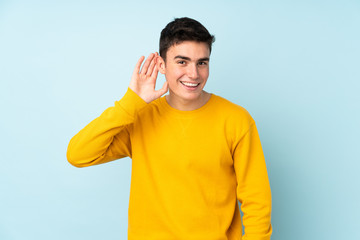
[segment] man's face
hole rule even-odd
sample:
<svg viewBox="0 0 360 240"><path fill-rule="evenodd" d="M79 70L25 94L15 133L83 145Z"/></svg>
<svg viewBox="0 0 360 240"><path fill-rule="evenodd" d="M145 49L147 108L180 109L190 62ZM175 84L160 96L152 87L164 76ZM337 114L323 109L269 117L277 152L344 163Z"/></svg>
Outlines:
<svg viewBox="0 0 360 240"><path fill-rule="evenodd" d="M186 103L200 101L201 96L203 93L203 89L207 81L209 74L209 62L210 52L207 44L202 42L190 41L186 41L179 44L175 44L169 48L166 54L166 63L160 67L160 72L164 74L168 83L171 100L180 103Z"/></svg>

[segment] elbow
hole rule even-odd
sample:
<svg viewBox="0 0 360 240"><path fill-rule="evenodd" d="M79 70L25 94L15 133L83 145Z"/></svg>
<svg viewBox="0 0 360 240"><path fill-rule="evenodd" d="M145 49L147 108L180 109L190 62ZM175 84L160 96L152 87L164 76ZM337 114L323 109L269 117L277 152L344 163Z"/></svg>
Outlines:
<svg viewBox="0 0 360 240"><path fill-rule="evenodd" d="M84 164L82 158L79 154L78 151L74 150L69 144L66 155L68 163L69 163L73 166L79 168L86 167L86 164Z"/></svg>
<svg viewBox="0 0 360 240"><path fill-rule="evenodd" d="M80 168L86 167L103 163L103 156L98 157L94 157L88 156L84 154L84 150L76 149L74 150L73 148L69 147L66 155L68 162L73 166Z"/></svg>
<svg viewBox="0 0 360 240"><path fill-rule="evenodd" d="M67 153L66 158L67 156L68 163L69 163L73 166L79 168L83 167L83 166L72 152L68 150Z"/></svg>
<svg viewBox="0 0 360 240"><path fill-rule="evenodd" d="M82 165L72 159L69 159L68 157L68 162L73 166L79 168L86 167Z"/></svg>

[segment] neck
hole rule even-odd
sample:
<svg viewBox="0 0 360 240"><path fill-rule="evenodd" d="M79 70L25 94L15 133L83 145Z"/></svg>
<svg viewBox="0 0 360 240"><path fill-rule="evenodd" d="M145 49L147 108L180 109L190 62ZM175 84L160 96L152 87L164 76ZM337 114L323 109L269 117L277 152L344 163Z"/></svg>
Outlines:
<svg viewBox="0 0 360 240"><path fill-rule="evenodd" d="M190 111L195 110L201 107L207 103L211 96L211 94L207 92L203 91L202 92L197 99L185 100L180 98L174 94L173 94L170 90L169 95L166 95L166 99L169 105L174 108L183 111Z"/></svg>

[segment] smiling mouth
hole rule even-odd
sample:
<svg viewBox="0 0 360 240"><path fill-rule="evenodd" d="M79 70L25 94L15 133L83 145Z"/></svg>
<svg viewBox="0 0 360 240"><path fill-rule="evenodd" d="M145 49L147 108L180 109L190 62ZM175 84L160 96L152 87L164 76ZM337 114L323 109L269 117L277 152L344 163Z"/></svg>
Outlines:
<svg viewBox="0 0 360 240"><path fill-rule="evenodd" d="M200 85L200 83L196 83L184 82L180 81L181 83L182 84L187 87L191 87L194 88Z"/></svg>

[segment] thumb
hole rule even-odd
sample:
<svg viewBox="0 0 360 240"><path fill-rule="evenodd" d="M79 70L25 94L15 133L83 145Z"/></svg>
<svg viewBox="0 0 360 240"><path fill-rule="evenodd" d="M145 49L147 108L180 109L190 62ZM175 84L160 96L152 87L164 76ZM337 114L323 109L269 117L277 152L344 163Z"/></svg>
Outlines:
<svg viewBox="0 0 360 240"><path fill-rule="evenodd" d="M165 94L168 90L168 83L169 82L165 81L161 89L160 88L157 92L158 97L160 97Z"/></svg>

